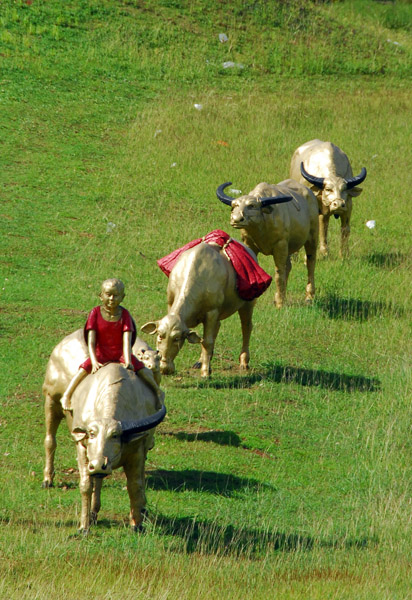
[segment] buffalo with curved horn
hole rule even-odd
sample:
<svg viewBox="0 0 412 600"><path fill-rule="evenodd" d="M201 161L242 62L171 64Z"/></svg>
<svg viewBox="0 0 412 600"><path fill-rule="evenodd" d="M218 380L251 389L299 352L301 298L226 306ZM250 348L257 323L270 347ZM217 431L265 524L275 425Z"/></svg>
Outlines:
<svg viewBox="0 0 412 600"><path fill-rule="evenodd" d="M154 446L154 428L165 418L166 410L164 404L157 410L158 400L153 391L133 372L118 363L108 363L93 374L87 376L76 388L71 399L72 411L63 411L60 399L87 352L82 328L64 338L54 349L48 362L43 389L45 396L46 437L45 441L46 459L43 487L52 487L54 477L54 456L56 448L56 434L61 420L65 417L73 438L76 442L82 502L80 531L87 532L91 523L95 522L100 508L100 495L103 478L111 474L112 470L122 466L125 471L130 502L130 524L134 531L141 528L142 514L145 504L145 463L147 452Z"/></svg>
<svg viewBox="0 0 412 600"><path fill-rule="evenodd" d="M322 190L325 185L325 177L317 177L310 174L305 170L303 161L301 162L300 169L303 178L317 187ZM346 184L346 190L349 190L360 184L365 180L367 173L366 169L364 166L358 176L347 179L344 180Z"/></svg>
<svg viewBox="0 0 412 600"><path fill-rule="evenodd" d="M292 157L290 173L291 177L304 184L309 184L318 201L319 216L320 252L323 256L328 254L327 236L329 221L331 215L341 220L341 240L340 255L343 257L348 255L348 241L350 233L350 222L352 210L352 198L360 195L362 189L358 187L365 179L367 174L366 168L362 168L360 173L354 178L348 156L339 148L330 142L325 142L315 139L304 144L297 149Z"/></svg>
<svg viewBox="0 0 412 600"><path fill-rule="evenodd" d="M306 249L308 280L306 287L306 302L312 302L315 292L314 274L316 259L316 250L318 239L318 211L316 198L306 186L290 179L275 185L260 182L248 195L235 198L228 197L223 190L232 183L228 182L220 185L216 192L218 199L232 208L230 222L233 227L241 230L242 241L257 254L272 255L275 263L275 304L279 308L284 304L288 277L291 269L290 255L298 251L302 246Z"/></svg>

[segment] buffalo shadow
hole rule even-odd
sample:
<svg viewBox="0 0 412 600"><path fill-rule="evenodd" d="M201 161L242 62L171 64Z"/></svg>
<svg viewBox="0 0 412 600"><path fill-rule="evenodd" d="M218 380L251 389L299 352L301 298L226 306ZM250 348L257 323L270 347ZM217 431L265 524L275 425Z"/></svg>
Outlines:
<svg viewBox="0 0 412 600"><path fill-rule="evenodd" d="M400 252L392 252L386 253L374 252L368 254L364 257L365 261L370 265L378 268L387 269L391 270L405 264L410 260L411 256Z"/></svg>
<svg viewBox="0 0 412 600"><path fill-rule="evenodd" d="M336 294L332 293L315 300L315 304L319 308L331 319L335 320L339 319L349 321L351 320L356 321L363 322L375 317L378 317L390 314L391 316L399 318L404 315L404 309L391 303L387 303L382 301L370 301L352 298L342 298Z"/></svg>
<svg viewBox="0 0 412 600"><path fill-rule="evenodd" d="M341 548L367 548L375 540L365 537L357 539L340 538L322 539L297 533L286 533L274 530L237 527L231 524L227 525L219 525L216 521L198 520L194 517L172 518L157 514L153 522L155 531L160 535L178 537L183 540L185 553L194 553L198 552L211 554L243 556L252 558L266 555L270 552L276 551L280 552L311 551L314 547Z"/></svg>
<svg viewBox="0 0 412 600"><path fill-rule="evenodd" d="M188 433L184 431L171 432L162 430L161 434L175 437L178 441L197 442L195 441L210 442L224 446L229 446L239 448L243 448L245 447L240 438L239 435L234 432L230 431L216 430L204 432Z"/></svg>
<svg viewBox="0 0 412 600"><path fill-rule="evenodd" d="M354 391L373 392L378 391L382 385L378 378L373 378L362 375L352 375L317 369L311 369L289 366L274 362L263 363L264 370L244 375L239 375L228 377L221 377L217 376L213 379L184 384L183 387L190 387L222 389L228 388L241 389L245 389L250 388L265 380L269 380L279 383L295 383L304 386L316 386L335 391L356 392Z"/></svg>
<svg viewBox="0 0 412 600"><path fill-rule="evenodd" d="M230 474L211 471L187 470L175 470L157 469L155 470L146 472L146 488L154 490L164 490L178 492L192 491L217 495L225 497L238 497L248 491L256 493L266 490L274 491L276 489L269 484L258 481L254 479L245 478Z"/></svg>
<svg viewBox="0 0 412 600"><path fill-rule="evenodd" d="M226 555L233 555L239 557L259 558L273 551L283 552L310 551L316 547L324 547L332 549L349 548L365 549L378 543L377 537L341 538L321 539L297 533L285 533L274 530L237 527L231 524L221 525L215 521L199 520L194 517L170 517L154 512L144 511L143 532L148 531L160 536L170 536L174 538L179 538L185 543L181 551L190 554L200 552L209 554ZM0 520L0 526L8 527L12 524L23 526L33 534L44 532L44 526L48 523L47 519L42 520L22 518L14 518L3 516ZM104 518L99 517L97 523L91 527L91 532L100 529L105 531L122 526L129 531L128 518ZM58 519L53 525L58 528L73 529L78 526L78 519ZM84 541L90 538L77 530L67 536L69 541Z"/></svg>

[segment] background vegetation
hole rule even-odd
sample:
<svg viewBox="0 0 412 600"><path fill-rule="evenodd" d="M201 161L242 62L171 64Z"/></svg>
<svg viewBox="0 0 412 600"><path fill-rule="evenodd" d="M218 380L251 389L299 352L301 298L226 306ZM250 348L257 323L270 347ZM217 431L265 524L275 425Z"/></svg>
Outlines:
<svg viewBox="0 0 412 600"><path fill-rule="evenodd" d="M411 299L410 188L412 5L408 2L344 1L339 2L179 0L69 1L0 1L0 126L1 160L0 350L1 372L0 423L0 597L13 599L268 598L410 599L411 539ZM300 256L293 263L286 309L275 311L272 286L256 304L250 374L241 377L236 373L241 331L235 315L221 325L210 382L203 382L191 368L199 349L185 346L177 360L178 374L163 379L169 411L147 463L149 516L145 535L132 535L127 528L128 503L124 477L119 471L104 483L101 520L86 539L77 537L79 499L74 447L65 426L60 429L55 490L41 491L44 425L41 386L49 354L61 337L82 326L87 313L96 303L100 282L108 276L120 276L128 286L125 303L140 325L164 314L166 281L155 259L216 227L230 231L228 209L216 201L215 188L227 179L245 193L260 181L277 182L287 177L291 155L299 144L316 137L335 142L347 152L357 173L365 165L369 173L354 209L349 261L338 260L338 226L331 224L331 257L317 262L317 299L313 308L304 307L305 270ZM272 260L262 256L261 265L273 274ZM371 218L377 222L373 230L364 226Z"/></svg>

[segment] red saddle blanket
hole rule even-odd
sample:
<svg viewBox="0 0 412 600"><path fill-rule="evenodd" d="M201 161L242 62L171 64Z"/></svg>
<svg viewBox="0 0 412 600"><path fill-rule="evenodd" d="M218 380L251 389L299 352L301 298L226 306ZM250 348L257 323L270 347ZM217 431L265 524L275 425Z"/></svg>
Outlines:
<svg viewBox="0 0 412 600"><path fill-rule="evenodd" d="M259 297L269 286L273 278L263 270L242 244L237 241L232 239L227 233L221 230L214 230L202 238L195 239L164 257L156 261L162 271L169 277L171 271L181 254L185 251L197 245L203 241L207 243L214 242L223 248L231 262L237 274L237 292L242 299L251 301Z"/></svg>

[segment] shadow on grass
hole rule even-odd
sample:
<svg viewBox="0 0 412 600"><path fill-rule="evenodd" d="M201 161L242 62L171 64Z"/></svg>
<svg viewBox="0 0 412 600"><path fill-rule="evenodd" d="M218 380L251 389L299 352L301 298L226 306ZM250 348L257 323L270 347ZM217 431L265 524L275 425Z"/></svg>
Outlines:
<svg viewBox="0 0 412 600"><path fill-rule="evenodd" d="M247 375L240 375L229 377L218 377L208 380L185 384L181 387L214 388L214 389L235 388L250 388L259 383L265 380L269 380L279 383L295 383L304 386L317 386L336 391L340 391L353 392L358 391L369 392L379 391L381 384L380 379L359 375L351 375L315 369L308 369L283 365L276 363L264 363L265 370Z"/></svg>
<svg viewBox="0 0 412 600"><path fill-rule="evenodd" d="M407 254L404 254L400 252L396 252L384 253L374 252L376 253L371 253L365 256L365 259L369 264L378 268L389 269L394 269L407 262L409 258Z"/></svg>
<svg viewBox="0 0 412 600"><path fill-rule="evenodd" d="M334 294L329 294L324 297L316 300L316 306L322 310L330 319L353 320L362 322L374 317L386 315L390 315L394 317L399 317L403 316L404 312L403 308L380 301L368 301L352 298L346 299Z"/></svg>
<svg viewBox="0 0 412 600"><path fill-rule="evenodd" d="M323 540L304 535L293 533L288 534L276 531L269 531L265 529L255 529L241 528L231 525L221 526L215 522L203 521L197 521L193 518L188 517L180 518L173 518L158 516L155 522L155 528L160 535L178 536L183 540L185 552L190 553L198 552L212 554L227 554L250 557L264 555L272 551L292 552L299 551L310 551L315 547L340 548L365 548L376 541L365 538L355 539L342 538L328 539Z"/></svg>
<svg viewBox="0 0 412 600"><path fill-rule="evenodd" d="M162 435L167 435L175 437L178 441L197 442L195 441L210 442L224 446L241 447L245 447L240 438L235 432L229 431L222 431L215 430L206 432L188 433L183 431L173 432L162 431Z"/></svg>
<svg viewBox="0 0 412 600"><path fill-rule="evenodd" d="M375 545L378 541L376 537L371 538L361 537L359 539L336 536L330 539L321 539L301 534L270 531L266 528L262 529L254 529L242 527L237 527L231 524L225 525L219 525L216 521L198 520L194 517L169 517L149 513L143 527L143 531L151 532L159 536L170 536L176 538L180 538L183 543L182 551L189 553L196 552L221 555L234 555L240 557L258 558L274 551L288 552L303 551L310 551L316 547L324 547L332 549L351 548L363 549ZM128 518L99 518L97 524L92 526L89 535L85 535L77 530L79 524L77 520L70 519L64 520L59 519L54 523L55 527L73 530L68 536L68 540L93 542L100 533L111 530L118 531L121 526L129 533ZM2 517L0 521L0 526L23 526L33 534L44 530L44 526L51 525L48 520ZM141 535L134 531L132 535Z"/></svg>
<svg viewBox="0 0 412 600"><path fill-rule="evenodd" d="M157 490L165 490L177 492L182 492L187 490L218 495L226 497L238 496L247 491L256 493L262 490L274 490L273 486L253 479L239 477L229 474L224 474L211 471L185 470L176 471L159 469L152 471L148 471L146 475L146 485L148 489Z"/></svg>

